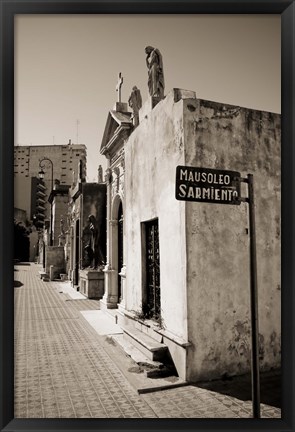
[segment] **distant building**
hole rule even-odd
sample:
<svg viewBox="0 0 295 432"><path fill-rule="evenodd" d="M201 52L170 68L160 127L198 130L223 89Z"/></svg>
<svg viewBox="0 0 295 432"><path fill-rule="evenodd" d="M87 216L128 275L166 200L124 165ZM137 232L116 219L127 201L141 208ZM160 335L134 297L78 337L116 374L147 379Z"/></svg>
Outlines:
<svg viewBox="0 0 295 432"><path fill-rule="evenodd" d="M37 229L43 228L44 226L46 206L46 188L44 182L40 179L32 176L31 181L31 210L30 214L33 222Z"/></svg>
<svg viewBox="0 0 295 432"><path fill-rule="evenodd" d="M25 211L26 212L26 216L29 220L31 217L31 195L32 185L31 187L32 180L31 178L22 176L18 176L14 178L14 207Z"/></svg>
<svg viewBox="0 0 295 432"><path fill-rule="evenodd" d="M52 231L53 241L52 246L64 245L60 238L64 236L64 232L67 228L67 217L69 201L69 185L61 185L57 180L53 189L50 194L49 198L49 202L52 203L52 222L53 226Z"/></svg>
<svg viewBox="0 0 295 432"><path fill-rule="evenodd" d="M69 144L61 145L14 146L14 203L15 207L26 210L27 214L29 220L33 220L38 213L40 216L38 220L49 219L50 209L48 198L56 179L63 185L71 185L76 183L80 169L83 178L86 178L86 146L83 144L72 144L70 139ZM44 187L40 187L39 175L40 167L40 160L45 157L49 158L53 164L53 185L51 175L51 164L45 160L43 164L45 174L44 183Z"/></svg>

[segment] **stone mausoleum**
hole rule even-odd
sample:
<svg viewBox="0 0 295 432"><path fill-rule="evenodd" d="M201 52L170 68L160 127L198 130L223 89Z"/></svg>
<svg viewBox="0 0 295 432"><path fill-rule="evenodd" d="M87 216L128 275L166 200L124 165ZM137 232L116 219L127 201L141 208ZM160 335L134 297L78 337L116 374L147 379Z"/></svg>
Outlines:
<svg viewBox="0 0 295 432"><path fill-rule="evenodd" d="M138 347L159 347L169 351L179 376L186 380L195 381L245 373L250 370L251 354L249 241L248 203L243 202L238 205L176 200L176 170L178 166L237 171L244 178L253 173L254 182L258 279L259 343L260 369L266 370L280 366L281 340L280 221L281 174L280 169L281 129L280 115L221 103L198 99L195 92L174 88L167 95L152 93L144 105L130 113L124 103L118 101L108 117L100 152L108 158L107 178L107 261L105 269L105 294L101 301L102 309L115 309L118 321L124 332L124 336ZM241 196L247 197L247 186L241 183Z"/></svg>
<svg viewBox="0 0 295 432"><path fill-rule="evenodd" d="M70 228L68 232L66 248L67 264L67 271L73 286L86 296L90 298L102 298L104 291L104 274L102 270L105 262L106 246L106 186L102 181L99 183L90 183L80 180L70 189L70 203L69 214Z"/></svg>

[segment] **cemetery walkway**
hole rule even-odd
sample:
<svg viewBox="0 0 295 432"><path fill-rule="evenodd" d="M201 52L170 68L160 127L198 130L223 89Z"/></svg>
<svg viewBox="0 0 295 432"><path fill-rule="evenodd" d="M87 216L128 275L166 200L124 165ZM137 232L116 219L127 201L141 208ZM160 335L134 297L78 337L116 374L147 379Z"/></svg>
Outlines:
<svg viewBox="0 0 295 432"><path fill-rule="evenodd" d="M99 301L69 295L65 288L67 284L63 282L44 282L39 275L40 266L32 263L15 265L15 418L190 418L250 418L252 406L250 401L244 401L200 387L190 385L142 394L138 393L122 371L106 347L106 338L100 335L86 319L84 313L99 310ZM281 409L262 404L262 418L280 418Z"/></svg>

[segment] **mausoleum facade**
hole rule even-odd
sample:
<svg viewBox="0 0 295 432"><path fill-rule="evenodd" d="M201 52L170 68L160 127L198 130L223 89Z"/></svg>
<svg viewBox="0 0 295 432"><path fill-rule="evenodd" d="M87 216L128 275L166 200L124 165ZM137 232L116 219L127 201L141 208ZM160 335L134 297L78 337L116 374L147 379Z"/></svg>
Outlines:
<svg viewBox="0 0 295 432"><path fill-rule="evenodd" d="M218 177L220 189L216 192L210 187L202 192L200 188L188 189L183 184L177 191L176 176L177 167L181 167L237 172L242 180L253 174L255 201L259 329L259 353L260 369L267 370L280 366L281 340L280 220L281 184L280 158L281 144L281 115L198 99L194 91L174 88L164 97L163 90L162 60L160 72L149 68L149 80L160 74L161 79L158 87L149 81L150 96L142 107L138 87L133 88L133 96L128 99L134 113L128 112L127 105L119 101L109 113L101 146L101 153L107 157L108 167L105 178L107 186L107 260L105 268L105 293L101 303L101 309L117 309L117 319L127 337L140 347L154 346L148 339L167 349L181 378L191 382L247 373L251 366L251 319L250 308L249 213L246 183L240 182L241 201L230 203L239 196L235 191L225 190L224 184L229 185L229 176ZM202 198L201 193L207 194L206 198L214 198L214 202L196 202L194 198ZM182 176L188 175L184 168Z"/></svg>

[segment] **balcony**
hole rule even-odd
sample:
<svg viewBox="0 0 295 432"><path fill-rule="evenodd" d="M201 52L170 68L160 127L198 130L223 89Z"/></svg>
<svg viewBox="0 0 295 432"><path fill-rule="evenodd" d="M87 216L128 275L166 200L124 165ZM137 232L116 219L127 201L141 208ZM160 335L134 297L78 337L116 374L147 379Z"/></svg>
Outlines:
<svg viewBox="0 0 295 432"><path fill-rule="evenodd" d="M42 190L46 190L46 186L42 183L38 183L37 186L37 188Z"/></svg>
<svg viewBox="0 0 295 432"><path fill-rule="evenodd" d="M40 212L44 212L45 211L45 207L43 206L39 203L37 203L37 208Z"/></svg>
<svg viewBox="0 0 295 432"><path fill-rule="evenodd" d="M40 196L45 197L46 195L43 191L37 190L37 196Z"/></svg>
<svg viewBox="0 0 295 432"><path fill-rule="evenodd" d="M38 197L37 200L37 205L39 204L43 205L41 204L45 204L45 200L42 198Z"/></svg>

